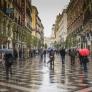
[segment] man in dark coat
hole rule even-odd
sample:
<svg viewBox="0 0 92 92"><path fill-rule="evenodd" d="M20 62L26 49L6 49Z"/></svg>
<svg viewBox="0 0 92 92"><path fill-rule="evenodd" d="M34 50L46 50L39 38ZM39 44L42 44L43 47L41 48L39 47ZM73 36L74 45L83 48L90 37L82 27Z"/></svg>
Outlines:
<svg viewBox="0 0 92 92"><path fill-rule="evenodd" d="M63 47L60 51L61 58L62 60L62 64L66 63L65 62L65 55L66 53L64 48Z"/></svg>
<svg viewBox="0 0 92 92"><path fill-rule="evenodd" d="M55 54L53 49L51 49L49 53L50 62L49 60L51 67L53 65L54 67L54 58L55 60L54 54Z"/></svg>
<svg viewBox="0 0 92 92"><path fill-rule="evenodd" d="M11 67L13 63L13 55L10 53L5 53L4 57L5 63L6 76L6 79L9 79L9 73L12 74L12 67Z"/></svg>
<svg viewBox="0 0 92 92"><path fill-rule="evenodd" d="M44 63L46 60L46 50L44 48L43 54L44 58Z"/></svg>
<svg viewBox="0 0 92 92"><path fill-rule="evenodd" d="M75 64L75 60L77 53L75 49L71 49L70 53L70 57L71 65L74 65Z"/></svg>
<svg viewBox="0 0 92 92"><path fill-rule="evenodd" d="M17 61L18 55L18 53L16 49L14 48L13 52L14 60Z"/></svg>

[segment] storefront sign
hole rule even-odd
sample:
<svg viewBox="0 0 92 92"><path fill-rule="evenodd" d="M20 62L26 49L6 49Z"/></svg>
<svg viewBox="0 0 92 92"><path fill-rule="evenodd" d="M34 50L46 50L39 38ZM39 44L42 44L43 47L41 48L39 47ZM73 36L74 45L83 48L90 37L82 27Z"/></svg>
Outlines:
<svg viewBox="0 0 92 92"><path fill-rule="evenodd" d="M8 14L14 13L14 8L7 8L6 11L7 15Z"/></svg>

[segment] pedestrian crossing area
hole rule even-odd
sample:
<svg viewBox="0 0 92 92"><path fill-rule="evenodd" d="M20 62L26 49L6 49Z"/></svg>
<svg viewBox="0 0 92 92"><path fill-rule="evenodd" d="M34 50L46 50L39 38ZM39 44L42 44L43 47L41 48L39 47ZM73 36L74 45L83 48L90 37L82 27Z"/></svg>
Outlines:
<svg viewBox="0 0 92 92"><path fill-rule="evenodd" d="M89 73L84 73L77 65L73 66L72 66L68 64L70 62L66 62L65 66L64 64L63 66L62 63L61 64L59 57L56 57L55 61L55 65L53 69L52 69L45 63L41 61L41 63L37 58L32 61L33 62L27 61L24 63L20 63L19 66L15 65L13 65L13 72L12 76L10 76L9 80L6 80L5 71L1 64L0 65L0 92L92 92L92 73L90 70ZM67 58L66 61L68 60ZM89 91L84 91L87 90Z"/></svg>

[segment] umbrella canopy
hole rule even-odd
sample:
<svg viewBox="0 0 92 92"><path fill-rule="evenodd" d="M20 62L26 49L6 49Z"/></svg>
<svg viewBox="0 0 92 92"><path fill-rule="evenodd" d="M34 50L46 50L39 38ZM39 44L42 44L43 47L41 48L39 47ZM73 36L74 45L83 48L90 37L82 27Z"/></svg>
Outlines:
<svg viewBox="0 0 92 92"><path fill-rule="evenodd" d="M9 54L9 53L13 54L13 49L0 49L0 53L5 53Z"/></svg>
<svg viewBox="0 0 92 92"><path fill-rule="evenodd" d="M48 50L49 51L51 51L53 49L49 47Z"/></svg>
<svg viewBox="0 0 92 92"><path fill-rule="evenodd" d="M80 55L83 56L88 56L90 53L90 51L86 48L82 49L80 49L79 52Z"/></svg>

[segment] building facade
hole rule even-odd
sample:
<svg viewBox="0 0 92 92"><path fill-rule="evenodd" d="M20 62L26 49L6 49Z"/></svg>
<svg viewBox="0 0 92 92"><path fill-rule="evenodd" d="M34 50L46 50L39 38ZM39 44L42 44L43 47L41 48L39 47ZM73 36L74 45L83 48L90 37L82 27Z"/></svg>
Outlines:
<svg viewBox="0 0 92 92"><path fill-rule="evenodd" d="M55 35L55 43L56 45L60 45L61 43L61 33L60 35L61 30L59 30L60 25L59 25L61 18L62 14L58 13L60 14L56 16L55 27L55 31L54 29Z"/></svg>
<svg viewBox="0 0 92 92"><path fill-rule="evenodd" d="M34 40L35 38L34 46L33 47L38 49L38 48L42 47L41 46L44 42L44 28L40 18L38 15L38 11L36 6L32 6L32 35Z"/></svg>
<svg viewBox="0 0 92 92"><path fill-rule="evenodd" d="M85 42L85 46L89 48L91 51L92 49L92 0L84 0L83 8L84 14L83 28L85 33L84 36Z"/></svg>
<svg viewBox="0 0 92 92"><path fill-rule="evenodd" d="M67 36L67 16L66 9L64 9L62 13L61 18L59 24L59 28L58 28L60 36L60 39L61 47L65 47L65 44Z"/></svg>
<svg viewBox="0 0 92 92"><path fill-rule="evenodd" d="M38 48L42 47L42 46L44 43L44 29L43 25L39 16L37 18L37 27L36 36L38 39Z"/></svg>
<svg viewBox="0 0 92 92"><path fill-rule="evenodd" d="M71 0L67 8L67 30L68 34L67 41L68 47L77 47L75 46L80 47L81 45L81 41L80 43L81 37L78 35L81 35L81 33L83 30L83 1L85 0L78 0L74 1L76 0Z"/></svg>
<svg viewBox="0 0 92 92"><path fill-rule="evenodd" d="M64 9L61 15L60 13L56 18L55 26L54 30L55 34L55 44L60 46L57 47L65 47L66 40L67 34L67 16L66 9Z"/></svg>
<svg viewBox="0 0 92 92"><path fill-rule="evenodd" d="M72 47L83 48L88 47L86 48L92 49L91 44L92 46L91 36L92 38L92 29L91 31L92 27L92 1L90 0L75 0L77 1L73 0L70 0L70 2L67 8L67 14L68 18L67 16L68 26L67 30L68 32L67 42L68 46L66 47Z"/></svg>
<svg viewBox="0 0 92 92"><path fill-rule="evenodd" d="M32 15L31 13L32 19L32 35L35 36L36 36L37 24L38 11L36 7L37 6L32 6Z"/></svg>
<svg viewBox="0 0 92 92"><path fill-rule="evenodd" d="M31 45L27 43L29 43L28 40L28 39L32 40L30 39L31 35L31 30L32 32L31 23L32 20L31 15L31 0L0 0L0 31L1 31L0 33L1 37L0 35L0 40L3 40L0 43L0 47L1 49L5 48L9 49L7 48L16 48L19 53L19 49L23 49L21 50L23 51L29 47Z"/></svg>

